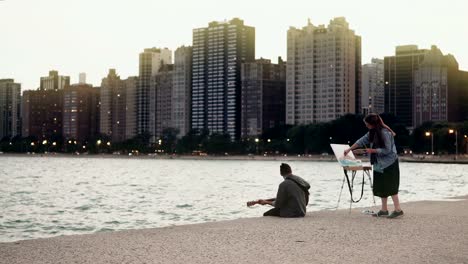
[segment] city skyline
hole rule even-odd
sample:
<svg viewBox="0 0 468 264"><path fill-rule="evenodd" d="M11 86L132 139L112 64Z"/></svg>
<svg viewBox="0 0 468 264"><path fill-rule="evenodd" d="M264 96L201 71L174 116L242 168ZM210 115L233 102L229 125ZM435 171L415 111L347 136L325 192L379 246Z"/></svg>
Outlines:
<svg viewBox="0 0 468 264"><path fill-rule="evenodd" d="M222 21L238 17L256 29L256 59L261 57L275 61L278 56L286 57L286 38L289 27L302 27L309 18L313 25L328 24L332 18L344 16L358 35L362 36L362 64L369 63L372 57L381 58L392 55L397 45L415 44L422 48L429 48L433 44L441 48L445 54L453 54L460 65L460 70L468 70L468 50L458 38L468 33L468 29L463 27L468 21L463 12L468 9L468 3L461 1L451 1L450 5L431 5L424 1L377 3L370 1L361 1L361 6L345 1L334 1L323 3L298 0L288 2L288 6L278 1L247 1L225 2L220 5L218 1L209 0L185 3L178 1L159 3L141 1L137 3L123 2L117 3L108 1L94 2L88 0L77 2L49 0L39 2L24 0L20 1L1 1L0 6L0 24L10 26L1 28L4 41L0 42L0 57L2 61L0 68L0 75L4 78L13 78L22 85L22 90L38 89L40 77L45 76L49 70L58 70L61 74L71 77L71 83L78 83L78 73L85 72L89 83L98 86L110 68L116 68L122 77L138 75L138 55L145 47L167 47L172 50L183 45L192 45L192 30L203 26L212 21Z"/></svg>

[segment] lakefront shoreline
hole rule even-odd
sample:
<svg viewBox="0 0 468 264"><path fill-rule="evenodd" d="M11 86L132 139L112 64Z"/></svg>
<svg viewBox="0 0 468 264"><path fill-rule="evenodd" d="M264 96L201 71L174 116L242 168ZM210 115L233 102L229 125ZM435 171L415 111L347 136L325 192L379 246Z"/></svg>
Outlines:
<svg viewBox="0 0 468 264"><path fill-rule="evenodd" d="M16 153L5 153L0 155L0 159L3 157L36 157L58 158L62 157L75 158L110 158L133 159L146 159L169 160L175 159L184 160L243 160L282 161L311 161L336 162L334 155L263 155L205 155L201 156L191 155L167 155L163 154L157 155L154 154L150 155L134 155L130 156L126 155L104 154L83 154L79 155L60 153L50 153L44 154L38 153L32 154ZM468 164L468 155L458 155L456 158L455 155L447 155L435 156L419 154L413 155L402 155L398 157L401 162L428 163L453 164ZM365 161L369 159L365 157L356 157Z"/></svg>
<svg viewBox="0 0 468 264"><path fill-rule="evenodd" d="M360 213L362 208L353 209L351 213L347 210L309 212L306 217L288 219L272 217L244 218L235 220L137 230L129 230L28 240L0 244L0 263L10 264L21 263L257 263L373 263L377 262L394 263L468 263L468 222L466 218L468 214L468 196L455 198L450 198L444 201L427 201L411 202L402 204L405 216L395 219L378 218Z"/></svg>

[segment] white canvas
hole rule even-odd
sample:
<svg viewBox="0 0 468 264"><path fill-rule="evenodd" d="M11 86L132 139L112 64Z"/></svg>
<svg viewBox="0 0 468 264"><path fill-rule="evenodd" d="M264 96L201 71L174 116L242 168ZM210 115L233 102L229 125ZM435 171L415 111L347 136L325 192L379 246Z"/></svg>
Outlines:
<svg viewBox="0 0 468 264"><path fill-rule="evenodd" d="M361 160L357 160L351 150L345 157L344 152L344 151L349 148L350 148L350 146L346 144L330 144L331 147L337 160L340 164L342 166L362 166L362 164Z"/></svg>

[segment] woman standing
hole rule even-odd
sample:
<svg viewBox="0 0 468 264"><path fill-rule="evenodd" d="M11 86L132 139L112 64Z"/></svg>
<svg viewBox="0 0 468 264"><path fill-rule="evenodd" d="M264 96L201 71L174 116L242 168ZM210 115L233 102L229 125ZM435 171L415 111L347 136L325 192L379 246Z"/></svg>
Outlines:
<svg viewBox="0 0 468 264"><path fill-rule="evenodd" d="M402 216L403 212L400 207L398 194L399 186L399 167L398 158L393 136L396 134L387 126L383 122L379 115L375 114L369 114L364 118L364 122L369 131L348 149L344 151L345 156L351 151L357 148L365 147L365 152L370 154L371 163L373 166L373 194L381 198L382 203L381 208L378 212L372 215L379 217L384 216L388 218L394 218ZM388 211L387 202L389 196L391 196L394 204L394 210L390 215Z"/></svg>

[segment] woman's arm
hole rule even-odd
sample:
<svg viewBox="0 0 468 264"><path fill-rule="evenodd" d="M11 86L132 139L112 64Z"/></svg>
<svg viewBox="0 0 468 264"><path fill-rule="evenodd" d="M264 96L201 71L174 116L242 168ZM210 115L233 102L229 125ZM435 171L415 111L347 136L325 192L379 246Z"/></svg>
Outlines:
<svg viewBox="0 0 468 264"><path fill-rule="evenodd" d="M364 136L359 139L349 148L344 151L344 152L345 157L349 152L357 148L367 145L369 145L369 132L367 132Z"/></svg>
<svg viewBox="0 0 468 264"><path fill-rule="evenodd" d="M382 138L384 142L385 146L386 147L373 149L367 152L370 153L376 153L384 155L388 154L392 152L393 145L392 142L393 138L393 134L389 131L383 131L382 129Z"/></svg>

